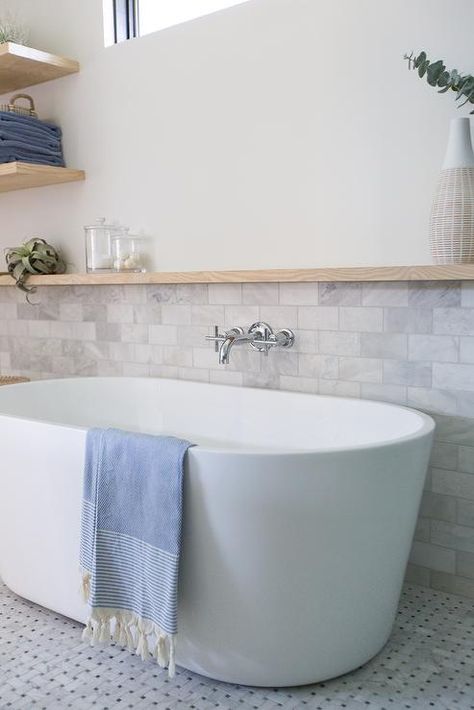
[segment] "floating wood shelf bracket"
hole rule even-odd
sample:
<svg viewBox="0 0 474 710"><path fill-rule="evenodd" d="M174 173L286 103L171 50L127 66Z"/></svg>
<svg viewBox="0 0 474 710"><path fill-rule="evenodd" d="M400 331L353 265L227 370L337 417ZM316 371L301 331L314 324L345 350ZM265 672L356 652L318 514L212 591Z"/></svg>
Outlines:
<svg viewBox="0 0 474 710"><path fill-rule="evenodd" d="M54 285L59 286L79 285L176 284L209 283L309 282L420 281L474 280L474 264L459 265L396 266L366 267L341 267L329 268L217 271L160 272L138 273L112 273L96 275L92 274L69 274L46 276L33 276L27 282L32 285ZM13 279L7 275L0 275L0 286L13 285Z"/></svg>
<svg viewBox="0 0 474 710"><path fill-rule="evenodd" d="M78 72L80 67L77 61L14 43L9 42L0 44L0 94L6 93L49 81Z"/></svg>
<svg viewBox="0 0 474 710"><path fill-rule="evenodd" d="M56 184L84 180L86 174L81 170L19 162L12 162L0 164L0 192L4 192L35 187L39 187Z"/></svg>

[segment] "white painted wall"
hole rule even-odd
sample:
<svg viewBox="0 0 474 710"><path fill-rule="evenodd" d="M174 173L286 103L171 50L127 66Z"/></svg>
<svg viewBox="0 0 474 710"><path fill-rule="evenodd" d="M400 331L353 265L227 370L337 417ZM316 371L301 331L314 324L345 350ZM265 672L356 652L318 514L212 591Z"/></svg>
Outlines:
<svg viewBox="0 0 474 710"><path fill-rule="evenodd" d="M31 89L43 117L54 117L63 127L67 164L87 170L87 182L0 195L0 246L7 246L37 232L64 247L75 270L83 270L83 225L104 214L154 235L155 268L172 270L428 263L427 224L429 209L446 142L449 118L458 114L452 95L441 95L408 72L402 57L405 50L424 48L461 70L473 72L472 37L474 2L464 0L252 0L224 11L111 48L104 49L100 0L15 0L14 7L31 22L31 45L80 59L82 74Z"/></svg>

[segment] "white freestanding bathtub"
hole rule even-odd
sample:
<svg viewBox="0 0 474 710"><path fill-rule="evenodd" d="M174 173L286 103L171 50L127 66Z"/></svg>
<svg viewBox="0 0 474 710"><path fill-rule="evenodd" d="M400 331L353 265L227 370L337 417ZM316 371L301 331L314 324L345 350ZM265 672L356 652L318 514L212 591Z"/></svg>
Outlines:
<svg viewBox="0 0 474 710"><path fill-rule="evenodd" d="M185 502L182 563L180 570L177 663L204 675L231 682L264 686L286 686L315 682L344 673L366 662L384 646L393 623L411 543L435 425L428 416L405 408L375 402L156 379L86 378L33 382L0 388L0 576L15 593L74 619L84 622L86 611L79 594L78 558L82 476L86 429L91 426L111 426L151 433L169 433L187 438L198 444L187 453L184 488Z"/></svg>

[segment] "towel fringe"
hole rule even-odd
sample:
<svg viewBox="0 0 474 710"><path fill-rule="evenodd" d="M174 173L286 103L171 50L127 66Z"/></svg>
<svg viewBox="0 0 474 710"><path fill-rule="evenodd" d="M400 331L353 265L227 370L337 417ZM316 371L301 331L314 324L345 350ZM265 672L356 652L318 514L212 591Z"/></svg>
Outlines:
<svg viewBox="0 0 474 710"><path fill-rule="evenodd" d="M124 610L97 607L92 610L82 634L82 639L93 646L97 643L106 643L111 641L137 655L144 661L148 660L151 655L162 669L168 667L169 678L173 678L175 674L175 656L176 634L169 634L156 624L149 620L140 617L134 613ZM153 651L150 651L149 636L155 639Z"/></svg>
<svg viewBox="0 0 474 710"><path fill-rule="evenodd" d="M175 634L168 636L169 642L169 656L168 671L168 675L170 679L174 678L175 674Z"/></svg>
<svg viewBox="0 0 474 710"><path fill-rule="evenodd" d="M80 572L81 574L81 595L84 602L88 604L90 596L91 575L89 571L81 568Z"/></svg>

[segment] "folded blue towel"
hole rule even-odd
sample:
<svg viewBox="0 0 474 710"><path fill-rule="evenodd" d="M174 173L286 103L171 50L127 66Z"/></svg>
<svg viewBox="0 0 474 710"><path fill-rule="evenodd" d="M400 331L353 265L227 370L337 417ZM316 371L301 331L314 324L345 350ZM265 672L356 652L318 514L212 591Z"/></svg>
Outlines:
<svg viewBox="0 0 474 710"><path fill-rule="evenodd" d="M40 120L34 117L26 116L12 112L4 111L0 111L0 126L12 126L28 128L37 130L47 135L52 135L58 138L62 135L60 127L48 122Z"/></svg>
<svg viewBox="0 0 474 710"><path fill-rule="evenodd" d="M191 443L172 437L134 434L114 429L92 429L87 432L81 531L81 560L84 594L92 609L82 637L92 642L113 640L135 652L145 660L149 657L148 636L155 639L153 655L162 666L168 665L170 677L174 674L174 647L177 628L177 585L181 538L183 471L185 454Z"/></svg>
<svg viewBox="0 0 474 710"><path fill-rule="evenodd" d="M33 145L39 148L46 148L55 151L61 151L61 140L54 136L47 136L36 131L12 128L2 129L0 124L0 140L5 140L18 141Z"/></svg>
<svg viewBox="0 0 474 710"><path fill-rule="evenodd" d="M15 162L21 162L59 167L65 167L65 162L63 157L46 156L42 156L39 154L34 154L23 151L15 150L0 150L0 164Z"/></svg>
<svg viewBox="0 0 474 710"><path fill-rule="evenodd" d="M7 140L0 137L0 151L7 152L14 152L17 150L34 155L36 154L40 157L61 157L63 151L55 149L55 150L45 147L39 146L33 143L29 143L25 141L13 140Z"/></svg>

